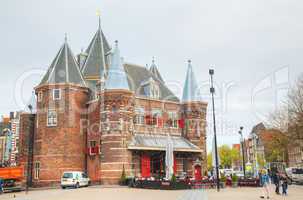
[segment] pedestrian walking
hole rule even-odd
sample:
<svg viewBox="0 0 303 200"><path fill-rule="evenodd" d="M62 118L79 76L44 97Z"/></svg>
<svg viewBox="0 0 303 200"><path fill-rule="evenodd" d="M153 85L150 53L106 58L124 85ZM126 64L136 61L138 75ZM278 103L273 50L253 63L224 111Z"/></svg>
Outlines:
<svg viewBox="0 0 303 200"><path fill-rule="evenodd" d="M278 195L280 195L280 177L278 172L276 171L274 172L273 173L273 179L275 186L275 193Z"/></svg>
<svg viewBox="0 0 303 200"><path fill-rule="evenodd" d="M283 177L282 184L282 195L287 196L288 184L287 178L285 177Z"/></svg>
<svg viewBox="0 0 303 200"><path fill-rule="evenodd" d="M262 190L263 194L260 198L264 199L266 197L268 199L270 199L270 178L266 170L264 168L261 172L261 177L260 181L261 179Z"/></svg>
<svg viewBox="0 0 303 200"><path fill-rule="evenodd" d="M4 193L3 192L4 181L1 177L0 179L0 194Z"/></svg>

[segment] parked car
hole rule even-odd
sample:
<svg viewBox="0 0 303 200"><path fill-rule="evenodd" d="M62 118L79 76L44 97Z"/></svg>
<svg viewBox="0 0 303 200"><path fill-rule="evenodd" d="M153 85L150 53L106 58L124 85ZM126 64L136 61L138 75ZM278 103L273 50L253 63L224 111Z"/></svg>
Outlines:
<svg viewBox="0 0 303 200"><path fill-rule="evenodd" d="M64 172L61 179L61 185L62 189L64 189L68 187L72 187L76 188L88 186L90 185L90 180L87 175L83 172L79 171L70 171L68 172Z"/></svg>
<svg viewBox="0 0 303 200"><path fill-rule="evenodd" d="M303 168L287 168L286 170L286 174L292 181L296 183L303 184Z"/></svg>
<svg viewBox="0 0 303 200"><path fill-rule="evenodd" d="M244 175L243 171L235 171L234 174L239 178L245 177L244 176Z"/></svg>

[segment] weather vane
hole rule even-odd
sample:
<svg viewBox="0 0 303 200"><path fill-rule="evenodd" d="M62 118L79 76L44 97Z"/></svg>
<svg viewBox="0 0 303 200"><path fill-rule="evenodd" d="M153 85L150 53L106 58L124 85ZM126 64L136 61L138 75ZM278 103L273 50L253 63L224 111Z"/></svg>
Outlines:
<svg viewBox="0 0 303 200"><path fill-rule="evenodd" d="M96 10L96 14L99 18L101 15L100 9L98 9Z"/></svg>

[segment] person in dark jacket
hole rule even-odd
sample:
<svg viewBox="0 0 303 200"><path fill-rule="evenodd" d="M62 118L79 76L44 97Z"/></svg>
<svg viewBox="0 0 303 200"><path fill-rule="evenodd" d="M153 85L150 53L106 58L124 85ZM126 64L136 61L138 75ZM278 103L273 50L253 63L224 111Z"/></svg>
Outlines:
<svg viewBox="0 0 303 200"><path fill-rule="evenodd" d="M288 186L288 182L286 177L283 177L282 182L282 195L286 195L285 196L287 195Z"/></svg>
<svg viewBox="0 0 303 200"><path fill-rule="evenodd" d="M4 181L1 177L0 180L0 194L4 193L3 192L3 189Z"/></svg>
<svg viewBox="0 0 303 200"><path fill-rule="evenodd" d="M276 188L275 191L276 194L280 195L280 190L279 192L280 184L280 178L278 172L274 172L273 175L273 181L275 185Z"/></svg>

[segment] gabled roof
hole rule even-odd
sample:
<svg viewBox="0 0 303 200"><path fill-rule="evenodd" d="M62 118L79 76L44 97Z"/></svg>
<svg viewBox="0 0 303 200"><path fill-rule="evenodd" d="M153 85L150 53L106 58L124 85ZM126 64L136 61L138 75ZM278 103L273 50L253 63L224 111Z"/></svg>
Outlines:
<svg viewBox="0 0 303 200"><path fill-rule="evenodd" d="M182 102L190 102L201 101L201 98L198 86L195 75L192 68L191 62L189 59L188 64L188 66L185 83L184 86L183 93Z"/></svg>
<svg viewBox="0 0 303 200"><path fill-rule="evenodd" d="M170 101L179 102L179 100L167 86L162 82L157 79L146 67L130 64L125 64L124 67L127 74L129 86L132 91L135 92L136 96L146 96L143 89L142 84L143 83L147 81L151 78L159 83L160 95L160 100L166 100Z"/></svg>
<svg viewBox="0 0 303 200"><path fill-rule="evenodd" d="M112 57L111 64L111 65L109 69L107 78L105 82L105 89L109 90L114 89L122 89L129 90L128 80L127 79L127 75L124 69L120 55L120 51L118 47L118 41L116 41L115 44L115 48L112 54L111 59Z"/></svg>
<svg viewBox="0 0 303 200"><path fill-rule="evenodd" d="M76 61L74 56L67 42L67 40L65 40L64 44L63 44L52 63L48 70L46 74L43 78L40 84L41 85L46 84L67 83L71 83L76 84L87 87L80 71L78 64Z"/></svg>
<svg viewBox="0 0 303 200"><path fill-rule="evenodd" d="M160 73L157 68L156 63L155 65L155 61L153 58L152 63L152 64L150 68L150 72L160 81L163 83L164 83L164 81Z"/></svg>
<svg viewBox="0 0 303 200"><path fill-rule="evenodd" d="M81 70L83 74L84 77L95 77L100 78L100 73L101 75L107 71L106 65L109 63L106 56L110 51L111 49L102 31L100 24L99 23L99 28L89 45L86 51L87 57L85 62Z"/></svg>

